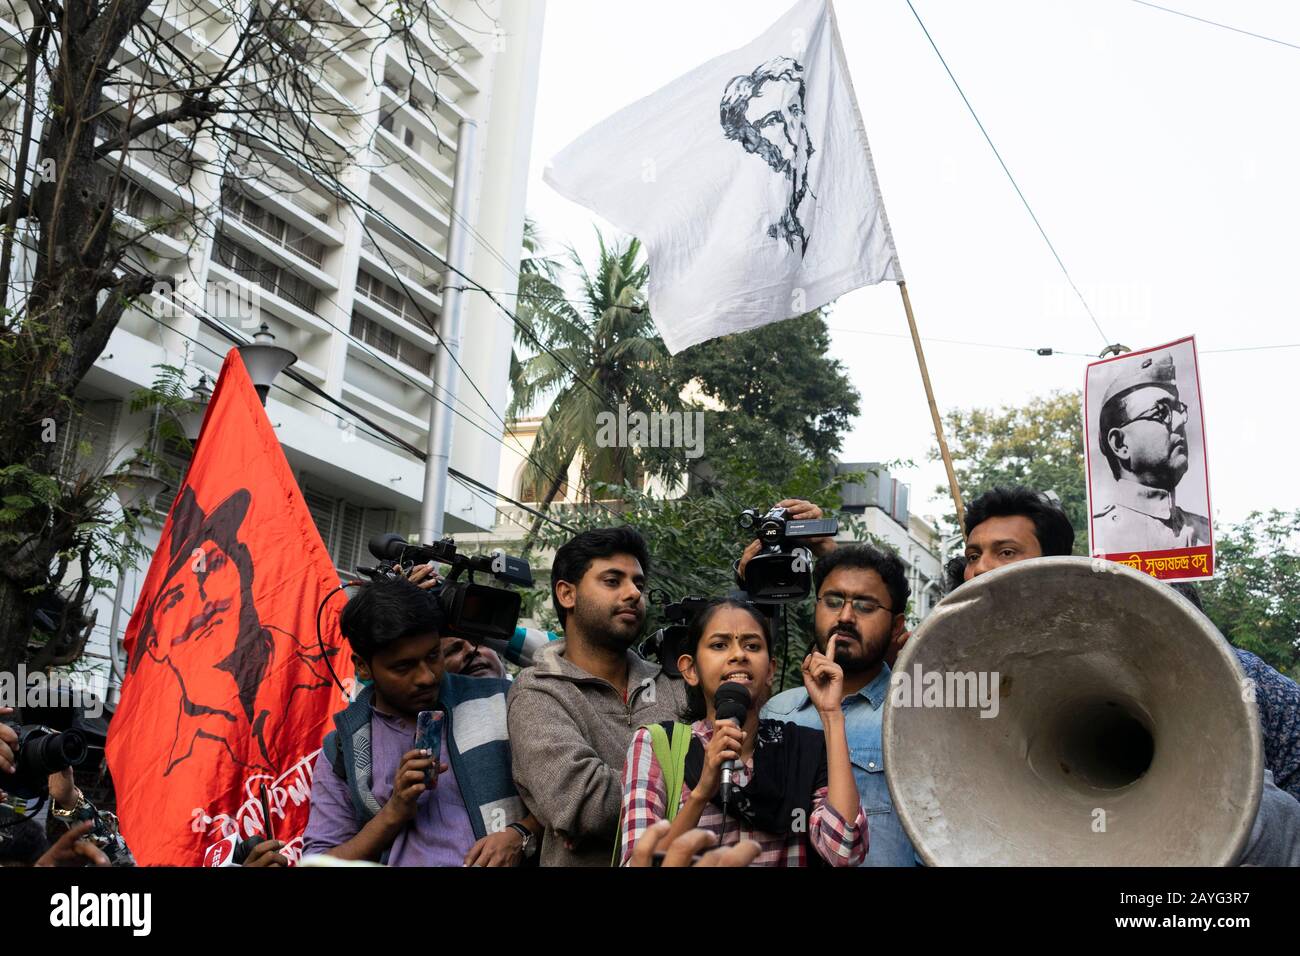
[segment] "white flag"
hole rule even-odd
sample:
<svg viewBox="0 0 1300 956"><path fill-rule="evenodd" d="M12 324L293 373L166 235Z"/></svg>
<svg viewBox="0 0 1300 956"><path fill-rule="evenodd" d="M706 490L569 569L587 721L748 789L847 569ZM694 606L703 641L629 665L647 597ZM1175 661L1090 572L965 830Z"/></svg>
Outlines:
<svg viewBox="0 0 1300 956"><path fill-rule="evenodd" d="M598 124L553 157L543 179L564 196L587 207L642 241L650 258L649 305L668 350L674 353L715 336L746 330L808 312L857 287L903 278L829 0L802 0L759 38L738 50L716 58Z"/></svg>

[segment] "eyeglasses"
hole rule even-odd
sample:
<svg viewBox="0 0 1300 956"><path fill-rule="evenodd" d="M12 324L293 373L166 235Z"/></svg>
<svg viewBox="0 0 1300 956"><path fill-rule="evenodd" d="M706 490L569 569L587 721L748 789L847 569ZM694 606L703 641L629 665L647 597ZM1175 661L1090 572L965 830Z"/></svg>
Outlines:
<svg viewBox="0 0 1300 956"><path fill-rule="evenodd" d="M1166 426L1166 428L1172 429L1173 415L1176 413L1183 416L1185 421L1188 416L1188 405L1178 400L1162 400L1147 411L1126 421L1119 428L1137 421L1152 421Z"/></svg>
<svg viewBox="0 0 1300 956"><path fill-rule="evenodd" d="M870 598L855 598L850 602L854 612L865 616L872 614L881 609L892 612L889 608ZM840 611L844 606L847 600L843 595L833 592L819 596L818 601L831 611Z"/></svg>

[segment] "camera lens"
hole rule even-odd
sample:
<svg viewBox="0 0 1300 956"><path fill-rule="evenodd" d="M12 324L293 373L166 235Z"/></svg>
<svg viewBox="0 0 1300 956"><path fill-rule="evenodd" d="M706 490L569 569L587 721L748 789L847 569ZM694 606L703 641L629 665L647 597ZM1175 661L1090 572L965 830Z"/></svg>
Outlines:
<svg viewBox="0 0 1300 956"><path fill-rule="evenodd" d="M88 749L84 736L76 731L71 730L60 733L47 732L33 735L24 748L20 760L29 763L35 772L47 776L71 767L79 766L86 759Z"/></svg>

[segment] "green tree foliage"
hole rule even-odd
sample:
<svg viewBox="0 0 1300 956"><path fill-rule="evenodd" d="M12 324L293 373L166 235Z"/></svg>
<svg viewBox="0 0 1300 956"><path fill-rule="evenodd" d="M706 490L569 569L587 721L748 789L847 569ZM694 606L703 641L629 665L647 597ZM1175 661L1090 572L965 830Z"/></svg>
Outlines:
<svg viewBox="0 0 1300 956"><path fill-rule="evenodd" d="M672 374L681 388L694 382L702 394L722 406L722 411L705 411L705 460L710 463L738 453L747 456L762 477L777 483L801 462L812 460L829 461L841 446L841 437L860 410L859 394L849 379L843 364L832 356L831 339L821 310L796 318L704 342L683 351L672 359Z"/></svg>
<svg viewBox="0 0 1300 956"><path fill-rule="evenodd" d="M987 409L954 410L945 415L944 426L963 498L966 502L994 486L1024 485L1039 491L1055 491L1076 532L1074 553L1087 554L1087 510L1080 391L1058 392L1031 399L1026 405ZM951 528L956 528L955 512L945 516ZM931 450L930 460L939 460L937 447ZM947 497L950 489L942 485L937 492Z"/></svg>
<svg viewBox="0 0 1300 956"><path fill-rule="evenodd" d="M1207 615L1233 644L1258 655L1287 676L1300 680L1300 509L1293 511L1253 512L1243 523L1225 531L1216 529L1216 549L1220 576L1198 587Z"/></svg>
<svg viewBox="0 0 1300 956"><path fill-rule="evenodd" d="M521 271L517 344L533 353L513 363L513 397L507 413L511 418L549 400L524 476L524 483L548 489L542 501L544 510L559 492L570 464L580 455L583 463L582 492L589 497L594 483L637 484L641 473L650 471L670 480L681 474L685 459L679 454L653 454L651 449L606 446L599 443L601 413L617 413L619 403L640 411L681 409L681 404L667 374L668 353L644 305L648 268L641 260L640 243L633 238L610 248L600 236L596 267L590 270L571 248L568 263L582 292L571 302L539 256L530 254L535 268Z"/></svg>

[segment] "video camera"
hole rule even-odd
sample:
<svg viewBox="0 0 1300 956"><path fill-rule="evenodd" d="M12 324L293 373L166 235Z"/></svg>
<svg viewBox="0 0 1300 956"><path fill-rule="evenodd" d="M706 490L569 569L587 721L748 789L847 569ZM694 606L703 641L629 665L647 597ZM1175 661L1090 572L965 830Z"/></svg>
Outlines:
<svg viewBox="0 0 1300 956"><path fill-rule="evenodd" d="M756 509L745 509L738 517L738 525L745 530L751 530L762 549L746 566L743 584L752 601L763 603L782 603L801 599L811 592L812 553L791 543L805 539L835 535L840 528L836 519L814 519L790 520L788 509L775 507L763 514Z"/></svg>
<svg viewBox="0 0 1300 956"><path fill-rule="evenodd" d="M357 568L358 572L377 578L402 576L414 565L432 562L448 565L452 568L440 584L431 590L447 618L449 632L475 642L491 639L510 641L514 636L521 604L520 594L507 589L476 583L473 578L475 572L490 574L497 580L516 587L531 587L534 583L528 561L507 555L499 548L486 555L465 555L458 553L454 540L447 538L431 544L410 544L398 534L390 533L371 538L368 545L371 554L384 563L377 568ZM457 580L463 574L468 575L466 580Z"/></svg>
<svg viewBox="0 0 1300 956"><path fill-rule="evenodd" d="M45 793L48 788L48 776L79 765L88 757L89 749L85 736L76 730L58 732L49 727L35 724L22 725L4 721L18 733L17 745L14 752L17 769L14 775L0 776L2 787L18 796L34 797Z"/></svg>
<svg viewBox="0 0 1300 956"><path fill-rule="evenodd" d="M664 617L669 623L645 638L637 649L642 658L657 660L665 673L672 677L681 677L676 661L684 649L690 623L708 601L706 597L688 596L675 603L669 603L665 592L657 590L651 594L654 602L664 606Z"/></svg>

